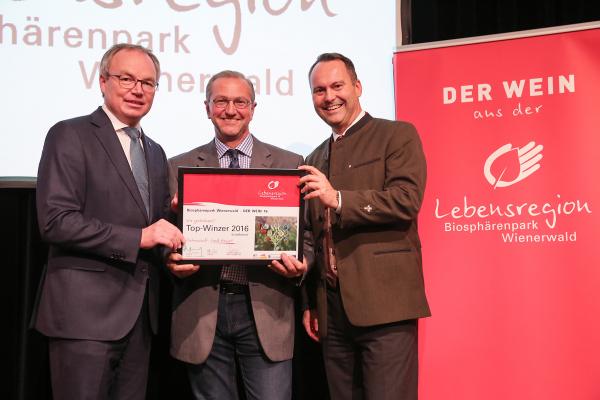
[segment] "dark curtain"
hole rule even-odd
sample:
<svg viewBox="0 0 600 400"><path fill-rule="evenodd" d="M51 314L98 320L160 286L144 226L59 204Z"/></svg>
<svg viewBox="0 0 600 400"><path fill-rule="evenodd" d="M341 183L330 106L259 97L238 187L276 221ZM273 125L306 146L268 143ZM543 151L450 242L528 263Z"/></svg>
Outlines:
<svg viewBox="0 0 600 400"><path fill-rule="evenodd" d="M43 266L47 249L41 242L37 228L37 222L35 212L35 195L34 182L30 180L12 182L0 179L0 216L2 267L3 275L1 291L2 295L1 307L3 319L2 334L2 378L4 380L0 386L1 399L45 399L49 390L49 379L46 341L42 336L28 329L29 319Z"/></svg>
<svg viewBox="0 0 600 400"><path fill-rule="evenodd" d="M600 20L600 2L587 0L401 0L403 8L403 20L409 19L412 30L409 41L403 44L417 43L444 40L541 28ZM411 3L405 12L404 7L405 2Z"/></svg>

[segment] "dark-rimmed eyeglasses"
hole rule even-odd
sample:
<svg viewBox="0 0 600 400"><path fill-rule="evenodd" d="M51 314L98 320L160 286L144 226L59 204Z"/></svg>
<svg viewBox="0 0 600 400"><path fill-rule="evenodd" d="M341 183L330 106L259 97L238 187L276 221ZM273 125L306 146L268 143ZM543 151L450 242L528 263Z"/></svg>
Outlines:
<svg viewBox="0 0 600 400"><path fill-rule="evenodd" d="M129 75L108 74L108 77L113 77L117 78L120 86L125 89L131 89L137 85L138 81L141 85L142 90L146 92L151 93L155 92L158 88L158 82L137 79Z"/></svg>
<svg viewBox="0 0 600 400"><path fill-rule="evenodd" d="M226 108L230 103L234 103L233 104L236 109L244 109L249 108L247 107L253 103L249 100L242 98L229 99L227 98L217 98L212 100L212 102L215 108L222 109Z"/></svg>

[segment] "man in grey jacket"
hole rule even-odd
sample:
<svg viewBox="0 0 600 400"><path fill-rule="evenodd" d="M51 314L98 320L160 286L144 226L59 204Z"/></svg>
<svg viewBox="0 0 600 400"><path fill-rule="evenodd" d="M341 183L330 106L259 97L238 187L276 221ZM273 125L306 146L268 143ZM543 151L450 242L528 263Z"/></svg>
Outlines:
<svg viewBox="0 0 600 400"><path fill-rule="evenodd" d="M269 268L227 265L220 267L187 264L179 265L174 263L182 257L174 252L168 265L175 275L181 278L175 283L172 325L171 353L174 357L187 363L192 390L196 399L237 399L236 368L237 357L247 399L291 399L291 372L294 337L294 296L298 280L306 270L306 264L283 254L281 262L273 261ZM262 142L251 134L249 126L256 106L253 85L243 74L233 71L222 71L211 78L207 84L205 108L215 128L215 138L208 143L171 159L171 192L177 191L177 166L260 168L296 168L304 162L301 156Z"/></svg>

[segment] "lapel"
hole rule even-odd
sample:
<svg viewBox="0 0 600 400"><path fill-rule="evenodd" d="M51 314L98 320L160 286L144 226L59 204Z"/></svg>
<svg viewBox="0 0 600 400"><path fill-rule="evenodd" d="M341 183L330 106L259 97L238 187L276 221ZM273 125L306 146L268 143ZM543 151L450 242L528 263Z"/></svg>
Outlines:
<svg viewBox="0 0 600 400"><path fill-rule="evenodd" d="M148 218L144 204L138 189L132 172L122 147L111 123L107 115L99 108L91 114L91 123L94 127L92 131L99 141L105 150L108 156L138 207L146 222L148 222ZM148 160L148 156L146 152L146 160ZM146 145L147 141L143 143ZM148 171L150 177L150 170Z"/></svg>
<svg viewBox="0 0 600 400"><path fill-rule="evenodd" d="M272 155L270 151L266 145L262 142L252 136L253 141L252 154L250 166L252 168L270 168L273 163Z"/></svg>
<svg viewBox="0 0 600 400"><path fill-rule="evenodd" d="M312 162L312 165L319 169L324 174L330 179L330 154L333 137L330 135L328 139L321 143L315 150L310 158ZM354 134L365 126L370 121L373 119L367 112L363 117L345 133L343 141L345 140L350 136Z"/></svg>
<svg viewBox="0 0 600 400"><path fill-rule="evenodd" d="M163 163L156 159L158 149L156 143L151 140L152 139L147 138L142 129L142 138L148 175L149 205L149 217L150 221L154 221L154 210L156 210L154 194L158 193L154 189L156 185L160 184L153 179L162 175L158 169L165 166Z"/></svg>
<svg viewBox="0 0 600 400"><path fill-rule="evenodd" d="M317 148L310 157L311 164L318 169L329 178L329 160L330 152L331 136L318 147Z"/></svg>
<svg viewBox="0 0 600 400"><path fill-rule="evenodd" d="M373 119L373 118L369 113L365 112L365 115L355 124L347 130L347 131L344 136L346 139L349 135L350 136L364 127L367 123Z"/></svg>
<svg viewBox="0 0 600 400"><path fill-rule="evenodd" d="M312 165L328 177L329 177L329 160L331 136L320 144L307 159L307 164ZM318 199L312 199L307 202L314 211L314 215L320 217L324 216L324 208ZM318 237L323 233L323 218L315 218L313 225L317 232L319 232Z"/></svg>
<svg viewBox="0 0 600 400"><path fill-rule="evenodd" d="M192 157L192 163L199 167L219 167L219 162L217 157L217 153L216 146L213 139L208 143L204 145L199 147L195 151L195 153Z"/></svg>

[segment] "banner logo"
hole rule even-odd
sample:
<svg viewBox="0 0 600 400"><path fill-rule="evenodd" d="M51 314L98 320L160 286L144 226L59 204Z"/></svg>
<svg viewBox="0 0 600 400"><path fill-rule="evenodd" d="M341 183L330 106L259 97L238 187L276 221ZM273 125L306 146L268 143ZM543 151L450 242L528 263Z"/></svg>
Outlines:
<svg viewBox="0 0 600 400"><path fill-rule="evenodd" d="M522 147L514 147L509 143L502 146L493 152L487 159L485 163L483 172L486 179L494 188L501 187L508 187L526 178L535 172L540 168L539 162L543 157L541 153L543 149L543 145L537 145L532 141Z"/></svg>
<svg viewBox="0 0 600 400"><path fill-rule="evenodd" d="M276 189L279 185L279 181L270 181L267 185L267 187L271 190L272 190Z"/></svg>

